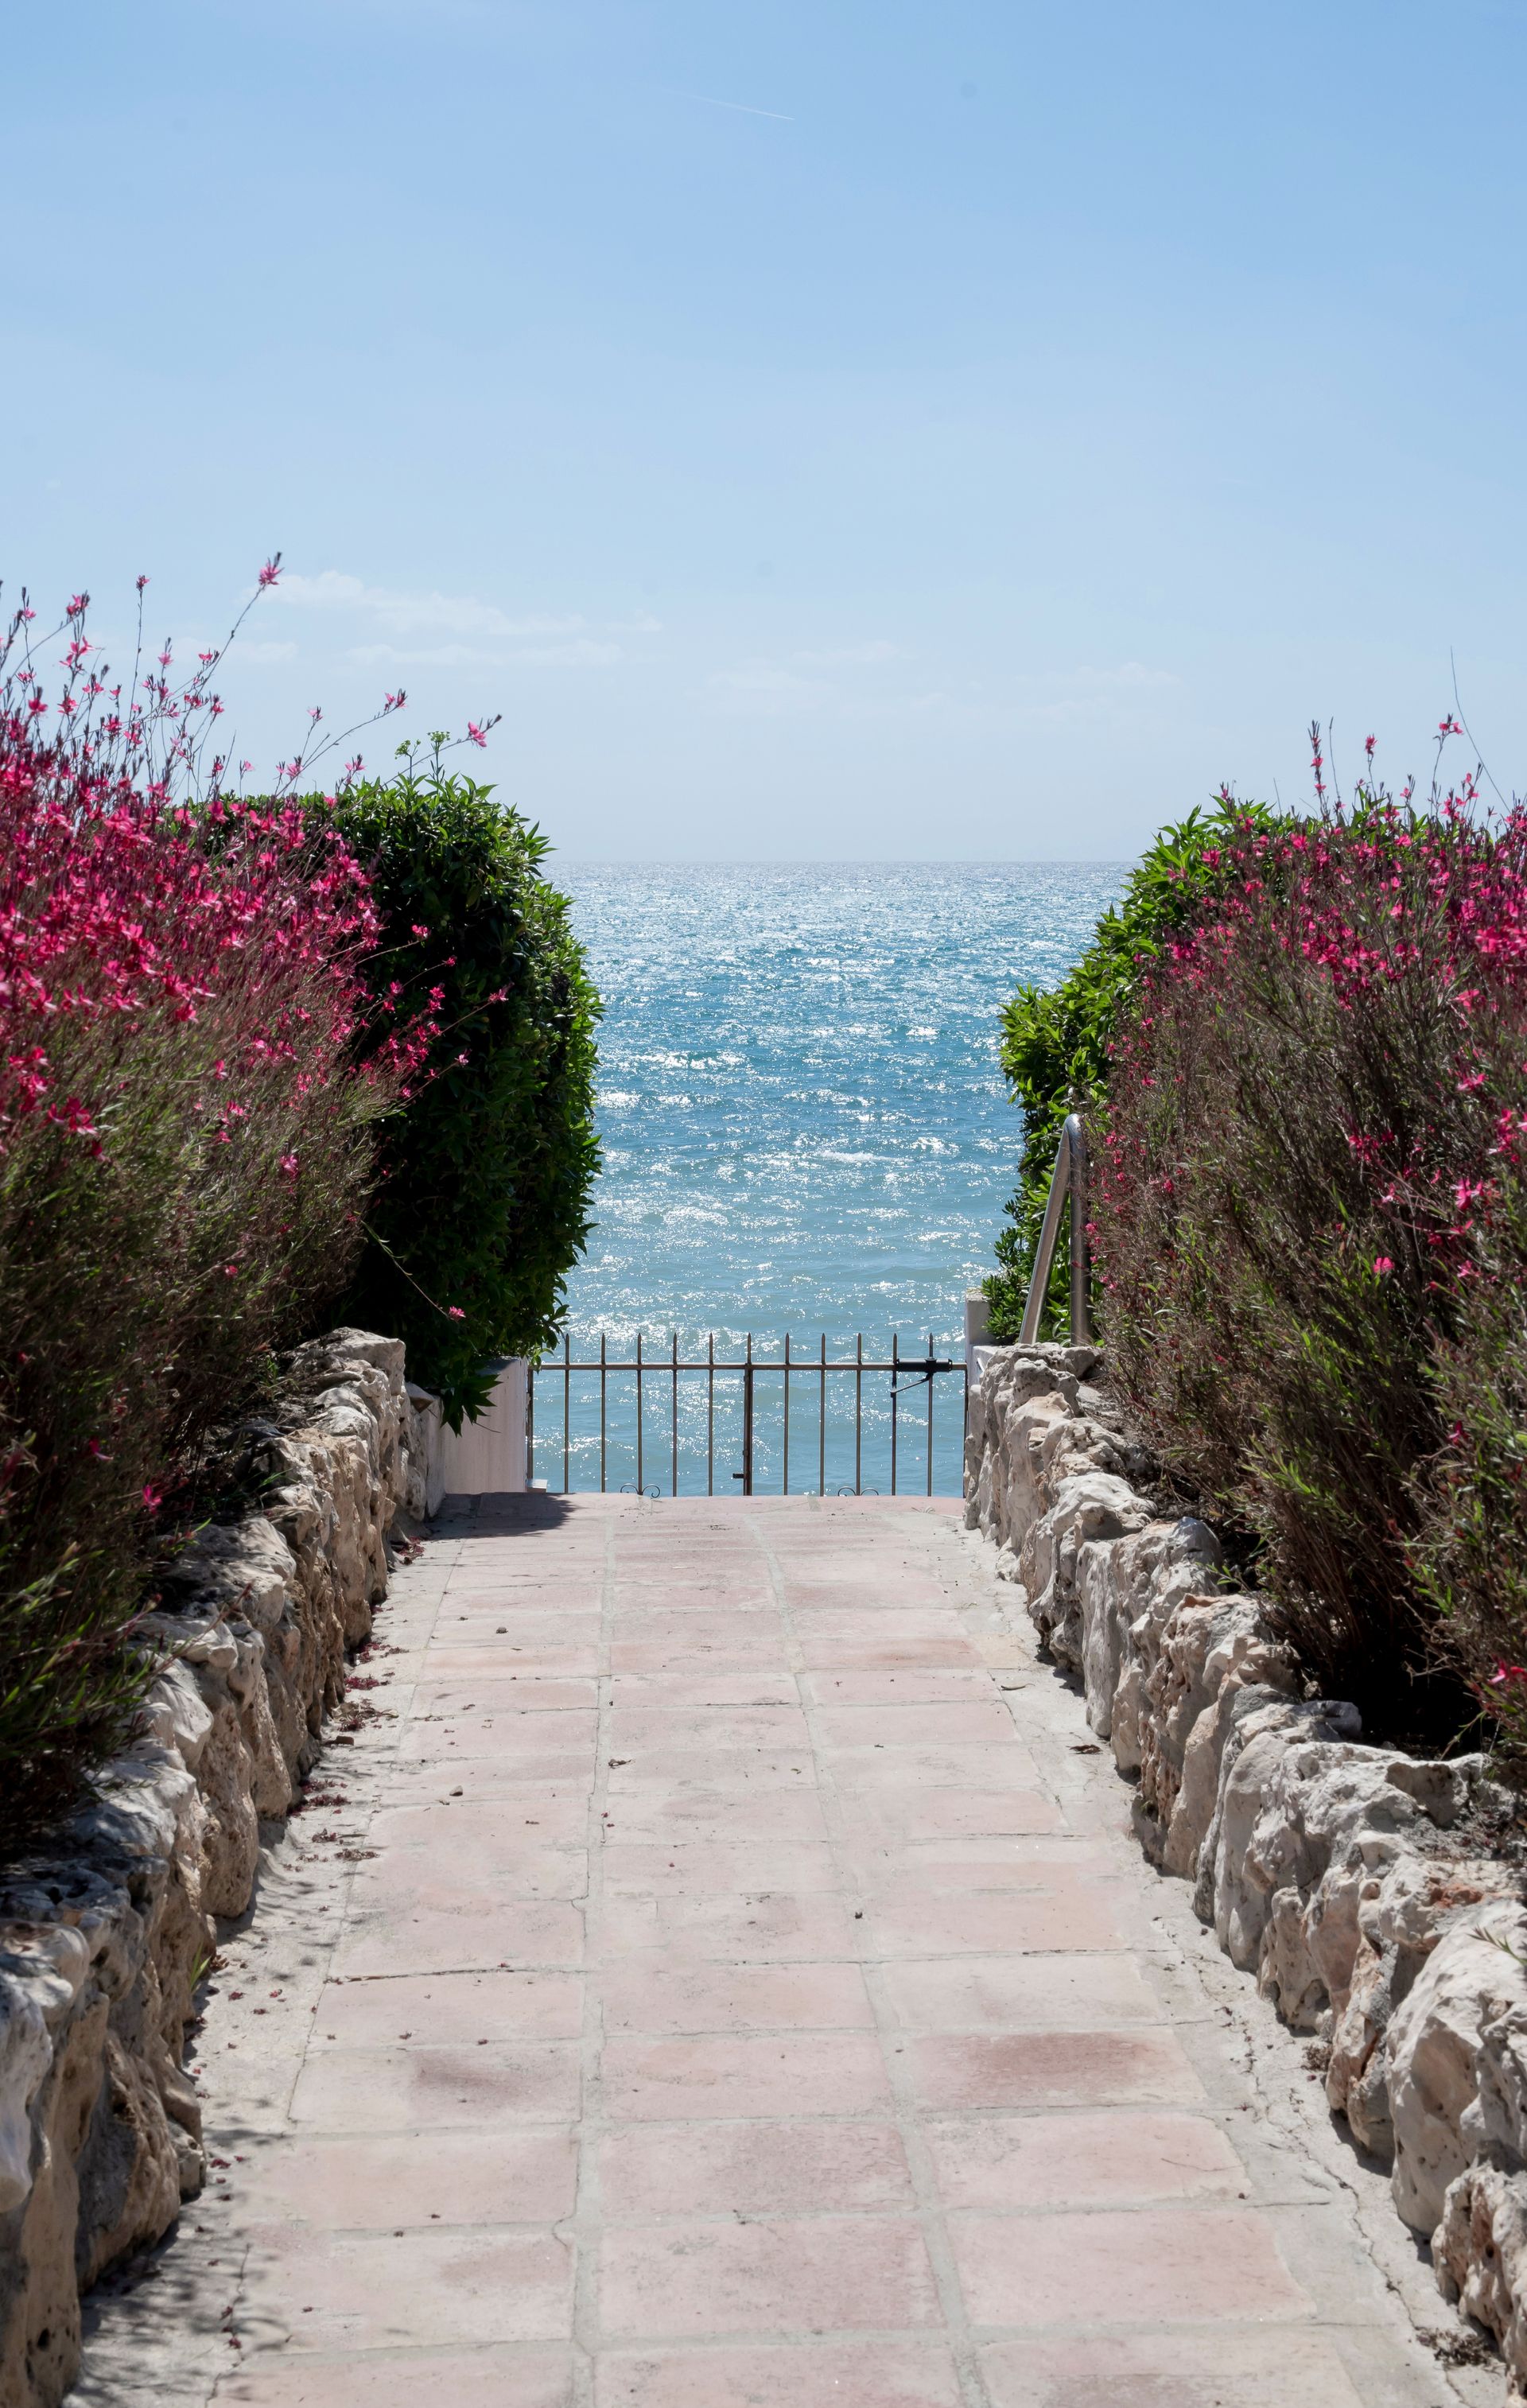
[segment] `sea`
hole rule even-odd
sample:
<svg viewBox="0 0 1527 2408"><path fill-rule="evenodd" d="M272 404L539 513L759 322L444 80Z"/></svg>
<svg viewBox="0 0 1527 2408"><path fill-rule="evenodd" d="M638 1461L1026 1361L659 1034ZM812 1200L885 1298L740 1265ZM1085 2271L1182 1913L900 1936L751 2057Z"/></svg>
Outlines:
<svg viewBox="0 0 1527 2408"><path fill-rule="evenodd" d="M603 1000L597 1106L603 1156L587 1255L569 1279L568 1363L633 1363L639 1334L644 1360L735 1363L812 1359L815 1372L790 1372L790 1488L887 1488L892 1421L897 1425L897 1486L958 1490L961 1415L957 1377L819 1370L819 1365L961 1354L964 1293L987 1271L1019 1154L1022 1127L997 1063L1000 1008L1022 982L1057 983L1122 886L1127 865L613 865L555 868ZM550 1356L536 1380L536 1470L555 1489L565 1481L573 1489L599 1485L598 1397L603 1389L605 1486L735 1494L746 1447L754 1491L779 1490L785 1474L784 1370L755 1373L750 1448L742 1372L643 1374L640 1464L634 1372L566 1371Z"/></svg>

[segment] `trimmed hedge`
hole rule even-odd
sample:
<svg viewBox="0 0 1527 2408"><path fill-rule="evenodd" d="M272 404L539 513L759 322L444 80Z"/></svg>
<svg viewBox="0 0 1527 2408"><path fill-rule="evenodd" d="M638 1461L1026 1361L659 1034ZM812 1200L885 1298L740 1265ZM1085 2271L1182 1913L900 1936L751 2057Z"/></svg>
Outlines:
<svg viewBox="0 0 1527 2408"><path fill-rule="evenodd" d="M404 1337L411 1376L441 1393L452 1426L481 1410L488 1392L485 1359L538 1354L555 1339L569 1270L587 1241L591 1188L600 1160L592 1118L598 1002L563 897L541 875L548 841L486 785L436 766L342 790L325 815L368 871L384 934L367 970L380 1001L401 1010L427 996L442 1027L427 1082L417 1086L382 1139L380 1188L368 1214L365 1247L342 1311L353 1321Z"/></svg>
<svg viewBox="0 0 1527 2408"><path fill-rule="evenodd" d="M1131 875L1119 903L1102 916L1088 948L1056 989L1024 986L1002 1011L1000 1061L1025 1122L1018 1186L1005 1209L1008 1224L995 1240L997 1270L984 1282L994 1340L1007 1343L1017 1338L1063 1120L1069 1112L1097 1104L1105 1090L1114 1031L1135 1004L1143 975L1174 932L1190 922L1203 897L1216 892L1223 875L1224 850L1243 824L1270 829L1285 823L1262 806L1243 806L1222 792L1207 813L1196 810L1160 835ZM1070 1225L1064 1221L1039 1333L1044 1338L1063 1338L1069 1329Z"/></svg>

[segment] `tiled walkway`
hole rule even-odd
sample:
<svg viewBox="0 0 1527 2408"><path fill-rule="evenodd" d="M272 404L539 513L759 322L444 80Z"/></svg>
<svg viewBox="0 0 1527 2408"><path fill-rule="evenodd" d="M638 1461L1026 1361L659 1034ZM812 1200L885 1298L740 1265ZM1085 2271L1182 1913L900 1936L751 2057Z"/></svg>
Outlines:
<svg viewBox="0 0 1527 2408"><path fill-rule="evenodd" d="M217 2186L164 2264L202 2302L199 2372L132 2358L154 2396L282 2408L1436 2408L1460 2395L1423 2350L1361 2246L1351 2199L1268 2114L1231 2028L1160 1917L1163 1891L1122 1833L1128 1796L1088 1741L1076 1700L1002 1622L985 1559L944 1506L881 1500L686 1503L594 1498L484 1512L444 1528L388 1608L381 1716L324 1764L348 1768L231 1957L204 2040L204 2081L227 2132ZM127 2302L106 2308L86 2386L100 2402L135 2397L121 2349Z"/></svg>

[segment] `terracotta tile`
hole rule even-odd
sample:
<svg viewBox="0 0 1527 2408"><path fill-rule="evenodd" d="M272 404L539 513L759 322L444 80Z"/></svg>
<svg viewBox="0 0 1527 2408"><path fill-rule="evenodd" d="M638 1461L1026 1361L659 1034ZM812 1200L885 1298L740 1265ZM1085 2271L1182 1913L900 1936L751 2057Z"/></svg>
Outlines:
<svg viewBox="0 0 1527 2408"><path fill-rule="evenodd" d="M828 1706L818 1710L816 1724L819 1740L826 1749L850 1751L878 1746L892 1749L979 1745L1011 1746L1031 1761L1018 1741L1011 1714L998 1698L989 1695L986 1699L933 1700L895 1704Z"/></svg>
<svg viewBox="0 0 1527 2408"><path fill-rule="evenodd" d="M940 2035L910 2040L905 2045L913 2080L922 2106L934 2110L1089 2106L1110 2104L1196 2104L1203 2100L1202 2088L1174 2037L1166 2032L1055 2031L996 2035Z"/></svg>
<svg viewBox="0 0 1527 2408"><path fill-rule="evenodd" d="M614 2351L600 2355L596 2380L597 2408L957 2408L961 2396L951 2359L941 2344L910 2340L896 2344L864 2342L804 2347L784 2345L699 2348L670 2354L661 2350Z"/></svg>
<svg viewBox="0 0 1527 2408"><path fill-rule="evenodd" d="M267 2146L245 2165L238 2201L239 2220L269 2221L277 2214L299 2223L339 2229L525 2224L551 2226L573 2212L577 2172L577 2140L573 2129L511 2128L501 2126L492 2130L437 2130L374 2139L353 2131L340 2138L287 2137Z"/></svg>
<svg viewBox="0 0 1527 2408"><path fill-rule="evenodd" d="M722 1605L705 1612L695 1609L671 1612L655 1601L638 1606L628 1605L618 1614L614 1636L618 1642L656 1644L669 1641L694 1646L734 1646L751 1653L764 1652L772 1669L780 1670L783 1653L783 1633L776 1614L736 1612Z"/></svg>
<svg viewBox="0 0 1527 2408"><path fill-rule="evenodd" d="M702 1571L699 1576L687 1579L655 1571L645 1577L623 1569L617 1571L614 1588L615 1613L654 1607L666 1612L704 1611L776 1612L777 1605L767 1576L754 1570Z"/></svg>
<svg viewBox="0 0 1527 2408"><path fill-rule="evenodd" d="M496 1717L503 1713L592 1714L598 1712L598 1686L595 1679L542 1677L531 1653L524 1670L510 1670L499 1664L492 1675L439 1674L433 1668L415 1685L411 1711L414 1715L436 1716L471 1711L475 1715Z"/></svg>
<svg viewBox="0 0 1527 2408"><path fill-rule="evenodd" d="M608 1735L612 1755L637 1756L697 1748L723 1752L757 1749L772 1753L787 1750L810 1751L811 1740L804 1711L799 1704L756 1707L669 1707L627 1706L617 1703L610 1719Z"/></svg>
<svg viewBox="0 0 1527 2408"><path fill-rule="evenodd" d="M980 1787L931 1787L898 1791L883 1788L863 1789L843 1800L843 1819L850 1836L904 1843L946 1837L1059 1832L1063 1821L1057 1802L1036 1784L1030 1789L993 1791Z"/></svg>
<svg viewBox="0 0 1527 2408"><path fill-rule="evenodd" d="M524 1769L520 1778L534 1777L543 1765L564 1761L592 1770L597 1739L597 1718L594 1714L566 1711L551 1715L500 1710L497 1713L463 1713L435 1718L411 1717L401 1735L398 1750L403 1760L477 1756L511 1757Z"/></svg>
<svg viewBox="0 0 1527 2408"><path fill-rule="evenodd" d="M859 1835L848 1846L844 1859L860 1887L885 1900L904 1900L910 1893L948 1895L955 1892L1021 1891L1055 1898L1109 1899L1122 1885L1117 1858L1102 1844L1083 1841L1064 1842L1076 1853L1074 1864L1055 1858L1056 1842L1039 1836L995 1835L919 1842L909 1846L876 1844ZM1038 1851L1045 1846L1052 1851L1048 1859Z"/></svg>
<svg viewBox="0 0 1527 2408"><path fill-rule="evenodd" d="M736 1898L679 1891L641 1899L624 1897L609 1901L601 1927L604 1949L609 1957L664 1947L688 1956L723 1961L775 1962L852 1958L860 1953L857 1935L863 1928L840 1899L828 1896L757 1893Z"/></svg>
<svg viewBox="0 0 1527 2408"><path fill-rule="evenodd" d="M682 2039L613 2039L605 2044L602 2068L606 2111L612 2122L870 2114L886 2113L889 2100L880 2049L873 2038L832 2033L805 2036L785 2032Z"/></svg>
<svg viewBox="0 0 1527 2408"><path fill-rule="evenodd" d="M915 1667L885 1670L814 1671L802 1676L805 1692L814 1704L827 1709L992 1700L994 1692L991 1673L976 1666Z"/></svg>
<svg viewBox="0 0 1527 2408"><path fill-rule="evenodd" d="M438 1907L357 1908L335 1957L335 1971L344 1977L547 1965L577 1966L582 1958L583 1928L581 1911L571 1903L555 1902L496 1906L478 1899Z"/></svg>
<svg viewBox="0 0 1527 2408"><path fill-rule="evenodd" d="M892 1605L872 1608L842 1602L823 1605L801 1616L798 1634L800 1644L809 1656L813 1648L842 1642L871 1642L879 1645L946 1641L965 1637L963 1626L954 1607L944 1604Z"/></svg>
<svg viewBox="0 0 1527 2408"><path fill-rule="evenodd" d="M981 2365L993 2408L1360 2408L1360 2399L1331 2344L1318 2335L1284 2328L1258 2334L1228 2331L1001 2343L981 2351Z"/></svg>
<svg viewBox="0 0 1527 2408"><path fill-rule="evenodd" d="M606 2033L723 2032L776 2029L873 2028L873 2018L859 1968L844 1964L802 1964L756 1967L686 1965L663 1956L651 1961L636 1960L607 1971L600 1985Z"/></svg>
<svg viewBox="0 0 1527 2408"><path fill-rule="evenodd" d="M439 1863L454 1862L464 1849L488 1849L497 1845L540 1849L583 1848L588 1833L589 1801L586 1786L570 1787L555 1792L537 1783L506 1784L488 1799L439 1797L417 1805L383 1807L371 1818L367 1842L384 1854L388 1849L422 1847L436 1851Z"/></svg>
<svg viewBox="0 0 1527 2408"><path fill-rule="evenodd" d="M813 1670L981 1667L985 1659L958 1625L948 1630L930 1632L902 1630L897 1617L886 1616L883 1631L843 1632L835 1627L824 1629L825 1614L808 1618L798 1636L804 1666Z"/></svg>
<svg viewBox="0 0 1527 2408"><path fill-rule="evenodd" d="M969 2312L975 2324L989 2326L1133 2323L1165 2318L1190 2324L1246 2321L1309 2314L1312 2304L1284 2267L1266 2219L1252 2210L1158 2208L1147 2215L1102 2211L1084 2217L1052 2214L1039 2216L953 2215L946 2224Z"/></svg>
<svg viewBox="0 0 1527 2408"><path fill-rule="evenodd" d="M537 1755L532 1766L522 1754L476 1756L457 1748L439 1755L399 1763L382 1771L385 1801L390 1808L447 1801L454 1793L470 1799L521 1797L527 1783L539 1785L543 1795L574 1790L586 1801L593 1774L593 1755L582 1750L576 1755Z"/></svg>
<svg viewBox="0 0 1527 2408"><path fill-rule="evenodd" d="M605 2215L617 2219L721 2214L877 2210L913 2207L911 2183L900 2138L893 2126L869 2123L781 2121L625 2128L607 2136L599 2149L600 2199Z"/></svg>
<svg viewBox="0 0 1527 2408"><path fill-rule="evenodd" d="M1178 2198L1238 2198L1247 2189L1247 2175L1224 2132L1206 2115L1118 2111L931 2120L924 2127L942 2197L951 2208L1039 2208L1105 2205Z"/></svg>
<svg viewBox="0 0 1527 2408"><path fill-rule="evenodd" d="M766 2224L698 2223L607 2231L601 2252L599 2288L601 2327L611 2342L651 2335L691 2336L770 2331L781 2328L824 2333L866 2329L925 2329L940 2322L935 2290L919 2228L910 2219L816 2217Z"/></svg>
<svg viewBox="0 0 1527 2408"><path fill-rule="evenodd" d="M823 1750L823 1771L844 1792L890 1787L899 1793L915 1786L953 1786L992 1791L1033 1792L1043 1786L1035 1760L1016 1738L1004 1744L906 1745Z"/></svg>
<svg viewBox="0 0 1527 2408"><path fill-rule="evenodd" d="M1105 1898L1094 1884L1067 1896L1029 1890L1021 1894L935 1896L893 1903L883 1899L866 1910L865 1926L869 1944L879 1954L907 1957L1035 1951L1118 1951L1126 1946Z"/></svg>
<svg viewBox="0 0 1527 2408"><path fill-rule="evenodd" d="M508 1640L488 1636L479 1643L431 1644L424 1659L431 1677L458 1681L503 1675L506 1662L524 1664L526 1678L571 1680L597 1675L599 1668L599 1646L597 1632L584 1642L538 1643L512 1650Z"/></svg>
<svg viewBox="0 0 1527 2408"><path fill-rule="evenodd" d="M663 1634L638 1640L615 1638L611 1646L612 1672L658 1672L700 1669L713 1664L736 1670L750 1665L772 1670L778 1662L778 1644L773 1640L749 1640L732 1626L724 1632L687 1630L675 1627Z"/></svg>
<svg viewBox="0 0 1527 2408"><path fill-rule="evenodd" d="M578 2116L581 2088L580 2047L572 2042L422 2049L403 2044L385 2050L337 2050L309 2057L297 2081L290 2111L293 2124L336 2133L372 2133L532 2121L566 2122Z"/></svg>
<svg viewBox="0 0 1527 2408"><path fill-rule="evenodd" d="M419 2408L420 2401L441 2400L454 2408L573 2408L573 2359L568 2350L529 2345L443 2354L416 2351L387 2358L369 2357L292 2363L267 2363L263 2354L252 2358L239 2373L219 2379L218 2397L241 2408Z"/></svg>
<svg viewBox="0 0 1527 2408"><path fill-rule="evenodd" d="M461 1838L442 1853L433 1849L378 1846L375 1831L367 1832L367 1844L376 1854L358 1870L351 1914L360 1918L374 1911L397 1913L416 1907L437 1914L480 1914L484 1899L506 1902L536 1899L582 1901L587 1894L587 1852L583 1848L546 1849L536 1845L536 1833L522 1828L518 1838L502 1842Z"/></svg>
<svg viewBox="0 0 1527 2408"><path fill-rule="evenodd" d="M1009 2030L1025 2025L1044 2031L1068 2020L1083 2030L1102 2026L1160 2024L1164 2010L1131 1957L1106 1955L1034 1955L918 1961L886 1961L881 1975L896 2015L905 2028L929 2032Z"/></svg>
<svg viewBox="0 0 1527 2408"><path fill-rule="evenodd" d="M321 1994L314 2014L310 2049L321 2054L332 2045L354 2048L395 2044L401 2031L408 2028L416 2046L528 2039L577 2039L583 2027L583 1977L575 1973L495 1971L473 1973L413 1975L329 1983Z"/></svg>
<svg viewBox="0 0 1527 2408"><path fill-rule="evenodd" d="M253 2328L267 2315L289 2333L288 2349L307 2352L521 2340L562 2340L568 2329L570 2300L570 2249L549 2233L409 2230L402 2234L332 2234L289 2226L253 2229L248 2235L242 2311Z"/></svg>
<svg viewBox="0 0 1527 2408"><path fill-rule="evenodd" d="M799 1746L766 1752L753 1744L734 1748L676 1745L644 1751L615 1766L610 1772L609 1788L612 1800L642 1788L685 1784L733 1792L763 1793L814 1785L815 1765L810 1744L803 1740Z"/></svg>
<svg viewBox="0 0 1527 2408"><path fill-rule="evenodd" d="M719 1844L789 1848L800 1843L827 1845L828 1828L819 1793L802 1782L787 1792L772 1791L761 1797L699 1786L637 1789L619 1799L618 1826L620 1836L645 1846L677 1841Z"/></svg>
<svg viewBox="0 0 1527 2408"><path fill-rule="evenodd" d="M951 1602L950 1594L938 1582L926 1579L859 1578L822 1581L786 1570L785 1596L790 1612L807 1621L817 1612L852 1612L871 1614L882 1612L945 1611Z"/></svg>
<svg viewBox="0 0 1527 2408"><path fill-rule="evenodd" d="M785 1844L741 1846L712 1844L671 1836L662 1842L612 1841L602 1850L606 1894L667 1890L736 1895L775 1887L796 1895L812 1892L835 1893L842 1887L842 1874L828 1848ZM627 1828L627 1816L622 1808L621 1828Z"/></svg>
<svg viewBox="0 0 1527 2408"><path fill-rule="evenodd" d="M629 1706L676 1709L711 1706L793 1706L799 1702L797 1684L787 1672L757 1672L719 1669L710 1672L625 1673L612 1680L612 1698L617 1711Z"/></svg>

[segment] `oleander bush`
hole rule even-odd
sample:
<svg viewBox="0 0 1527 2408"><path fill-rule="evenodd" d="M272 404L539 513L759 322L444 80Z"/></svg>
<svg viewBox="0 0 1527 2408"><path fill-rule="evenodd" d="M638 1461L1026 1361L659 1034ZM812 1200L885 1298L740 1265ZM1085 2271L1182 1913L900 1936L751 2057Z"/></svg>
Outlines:
<svg viewBox="0 0 1527 2408"><path fill-rule="evenodd" d="M157 1559L184 1518L210 1429L264 1383L274 1351L306 1335L353 1264L378 1127L405 1100L437 1033L426 1001L377 1027L363 968L380 924L365 876L333 824L282 801L254 804L221 791L221 762L199 782L187 725L217 717L205 669L172 687L163 654L147 702L126 698L92 666L80 595L65 613L63 692L47 699L22 608L0 652L0 1849L9 1849L73 1799L82 1772L127 1735L148 1667L130 1641Z"/></svg>
<svg viewBox="0 0 1527 2408"><path fill-rule="evenodd" d="M1063 1122L1070 1111L1094 1106L1104 1093L1112 1035L1135 1002L1145 975L1173 931L1190 922L1203 896L1215 893L1225 875L1226 844L1246 823L1273 829L1282 818L1260 806L1242 806L1222 792L1208 811L1196 810L1161 833L1131 873L1117 905L1105 913L1081 959L1054 989L1028 984L1003 1008L1000 1061L1024 1121L1018 1187L1005 1209L1007 1224L995 1241L997 1270L984 1282L993 1339L1002 1343L1017 1339ZM1069 1332L1070 1256L1069 1222L1064 1220L1040 1325L1042 1338L1064 1338Z"/></svg>
<svg viewBox="0 0 1527 2408"><path fill-rule="evenodd" d="M405 747L406 767L393 780L358 782L337 796L333 823L367 872L383 936L366 971L382 1011L409 1011L424 1000L443 1030L430 1059L433 1072L382 1135L379 1190L344 1310L350 1318L405 1337L411 1373L441 1394L452 1426L480 1410L488 1391L484 1359L538 1354L555 1335L567 1272L583 1248L598 1154L592 1116L598 1000L563 897L543 875L547 840L484 784L442 769L438 750L421 764Z"/></svg>
<svg viewBox="0 0 1527 2408"><path fill-rule="evenodd" d="M1329 1692L1356 1697L1376 1734L1442 1743L1493 1704L1509 1758L1527 1650L1527 1353L1520 1304L1527 1264L1527 817L1518 809L1487 824L1467 781L1424 811L1366 786L1347 811L1329 801L1307 822L1231 826L1195 916L1158 947L1116 1029L1103 1096L1095 1106L1094 1245L1111 1375L1142 1431L1179 1482L1258 1548L1257 1573L1307 1666Z"/></svg>

